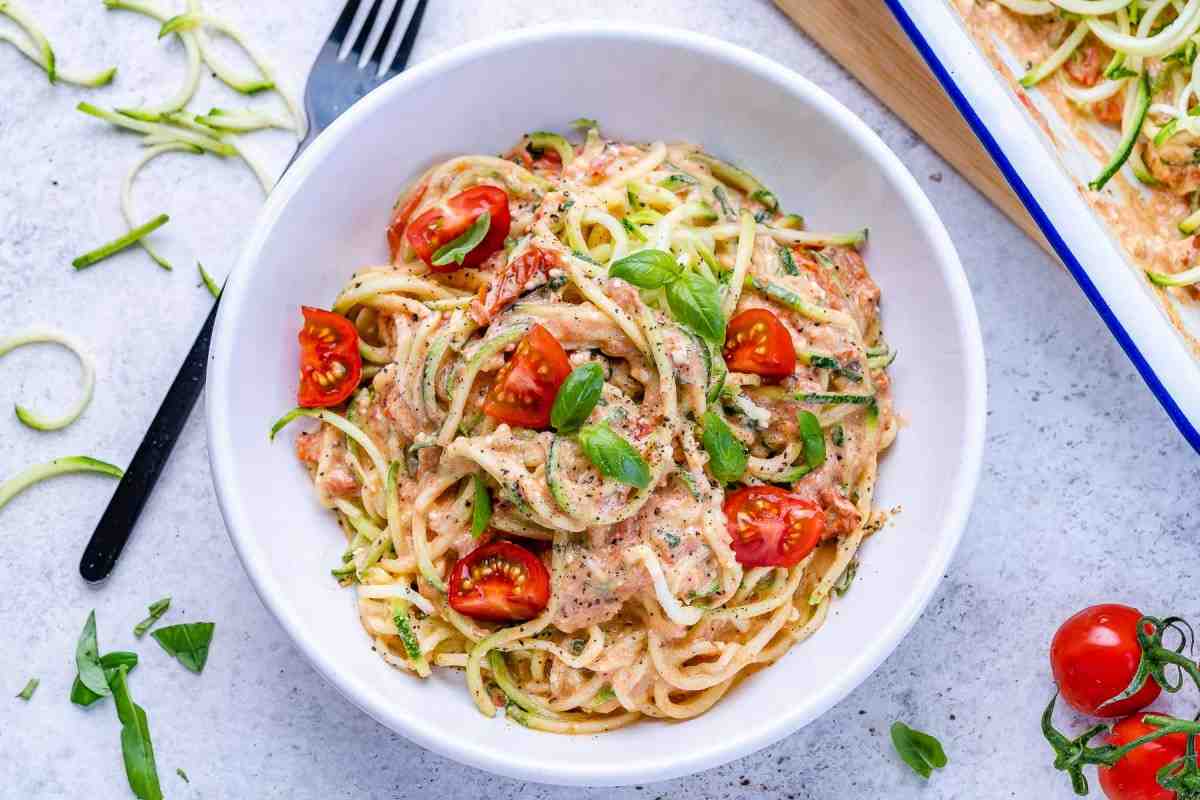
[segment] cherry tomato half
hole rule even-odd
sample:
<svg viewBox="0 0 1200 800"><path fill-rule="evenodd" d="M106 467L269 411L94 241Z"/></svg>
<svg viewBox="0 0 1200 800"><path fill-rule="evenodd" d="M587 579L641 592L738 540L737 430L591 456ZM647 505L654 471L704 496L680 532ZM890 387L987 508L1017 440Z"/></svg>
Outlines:
<svg viewBox="0 0 1200 800"><path fill-rule="evenodd" d="M388 227L387 234L392 260L395 261L403 239L403 233L413 213L423 198L428 186L427 177L411 190L397 202L392 220Z"/></svg>
<svg viewBox="0 0 1200 800"><path fill-rule="evenodd" d="M304 325L299 334L301 362L298 401L300 406L310 408L337 406L346 400L357 387L362 374L362 362L358 347L358 334L353 324L343 316L320 309L304 306L302 310L304 317Z"/></svg>
<svg viewBox="0 0 1200 800"><path fill-rule="evenodd" d="M1110 61L1112 56L1112 51L1090 34L1082 45L1074 51L1063 66L1064 70L1074 82L1085 87L1092 87L1099 83L1106 66Z"/></svg>
<svg viewBox="0 0 1200 800"><path fill-rule="evenodd" d="M1157 780L1157 770L1183 757L1186 751L1187 735L1180 733L1165 736L1137 747L1111 767L1099 767L1098 772L1099 782L1108 800L1176 800L1176 793L1163 787ZM1118 747L1154 731L1154 727L1143 722L1146 714L1140 713L1117 722L1106 742Z"/></svg>
<svg viewBox="0 0 1200 800"><path fill-rule="evenodd" d="M406 236L419 257L435 272L452 272L462 267L476 267L503 247L511 226L508 195L501 189L491 186L476 186L452 197L423 213L408 226ZM482 241L468 253L461 265L454 262L439 266L433 265L433 258L438 249L464 234L484 212L490 213L490 225Z"/></svg>
<svg viewBox="0 0 1200 800"><path fill-rule="evenodd" d="M739 563L745 566L794 566L810 553L819 542L824 528L824 516L815 503L778 487L768 486L752 486L737 490L727 496L724 506L732 547Z"/></svg>
<svg viewBox="0 0 1200 800"><path fill-rule="evenodd" d="M1104 717L1125 716L1150 704L1159 696L1161 689L1153 679L1148 680L1140 691L1128 699L1100 708L1103 703L1124 691L1130 684L1137 670L1142 651L1137 640L1137 624L1143 615L1137 609L1117 604L1104 604L1084 609L1064 622L1053 638L1050 651L1052 671L1064 701L1083 714Z"/></svg>
<svg viewBox="0 0 1200 800"><path fill-rule="evenodd" d="M550 579L548 571L540 559L527 549L508 541L497 541L477 548L456 562L450 575L449 602L454 610L474 619L503 622L528 620L538 615L547 605L550 597Z"/></svg>
<svg viewBox="0 0 1200 800"><path fill-rule="evenodd" d="M750 373L769 378L781 378L789 376L796 370L796 355L794 345L787 329L774 313L764 308L753 308L737 314L728 324L723 353L728 368L733 372Z"/></svg>
<svg viewBox="0 0 1200 800"><path fill-rule="evenodd" d="M551 411L559 388L572 369L566 353L559 342L543 326L535 324L520 341L513 355L499 372L485 400L483 409L486 414L500 421L519 427L541 429L549 426Z"/></svg>

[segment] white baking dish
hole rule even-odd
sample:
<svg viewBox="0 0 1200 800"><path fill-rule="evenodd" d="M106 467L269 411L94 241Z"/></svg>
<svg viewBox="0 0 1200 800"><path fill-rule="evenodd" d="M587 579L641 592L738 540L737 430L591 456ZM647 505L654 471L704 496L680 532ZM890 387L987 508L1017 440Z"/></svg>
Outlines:
<svg viewBox="0 0 1200 800"><path fill-rule="evenodd" d="M946 0L886 0L888 6L1056 251L1170 417L1191 445L1200 452L1200 364L1167 316L1158 297L1079 192L1079 185L1089 179L1096 163L1080 145L1076 152L1068 145L1069 137L1055 137L1064 148L1060 153L1018 99L1009 82L992 67L966 29L957 11ZM1190 328L1195 322L1195 308L1178 310Z"/></svg>

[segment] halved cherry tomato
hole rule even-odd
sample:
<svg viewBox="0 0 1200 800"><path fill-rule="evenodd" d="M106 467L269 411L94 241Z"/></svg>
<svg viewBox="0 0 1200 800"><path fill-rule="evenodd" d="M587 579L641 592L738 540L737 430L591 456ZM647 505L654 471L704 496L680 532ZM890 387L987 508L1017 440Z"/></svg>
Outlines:
<svg viewBox="0 0 1200 800"><path fill-rule="evenodd" d="M353 324L343 316L320 309L302 306L305 323L299 334L301 360L298 402L300 406L309 408L337 406L347 399L357 387L362 374L362 362L358 347L358 334Z"/></svg>
<svg viewBox="0 0 1200 800"><path fill-rule="evenodd" d="M733 372L751 373L770 378L781 378L789 376L796 370L796 355L794 345L787 329L774 313L764 308L753 308L737 314L728 325L723 353L728 368Z"/></svg>
<svg viewBox="0 0 1200 800"><path fill-rule="evenodd" d="M501 189L491 186L475 186L440 203L411 222L405 235L418 256L436 272L453 272L461 267L475 267L502 248L511 226L508 195ZM461 265L454 262L436 267L432 262L437 250L465 233L485 211L490 214L490 225L484 238L465 258Z"/></svg>
<svg viewBox="0 0 1200 800"><path fill-rule="evenodd" d="M724 506L732 547L739 563L745 566L794 566L810 553L820 541L824 526L824 516L814 502L773 486L753 486L740 489L727 496Z"/></svg>
<svg viewBox="0 0 1200 800"><path fill-rule="evenodd" d="M486 285L480 287L478 299L472 303L470 313L479 325L485 325L524 292L531 281L543 279L553 268L561 268L562 264L559 254L531 244L494 273Z"/></svg>
<svg viewBox="0 0 1200 800"><path fill-rule="evenodd" d="M1180 733L1164 736L1133 749L1112 767L1099 767L1098 772L1099 782L1106 796L1111 800L1176 800L1176 792L1164 788L1157 780L1157 770L1185 756L1187 739L1186 734ZM1121 746L1152 732L1157 728L1144 722L1145 713L1139 713L1118 722L1106 738L1109 745Z"/></svg>
<svg viewBox="0 0 1200 800"><path fill-rule="evenodd" d="M1134 678L1142 653L1137 637L1137 624L1143 615L1137 609L1117 604L1105 604L1086 608L1064 622L1053 638L1050 651L1052 671L1063 699L1080 713L1103 717L1125 716L1150 704L1159 696L1161 689L1153 679L1149 679L1140 691L1131 697L1102 708L1103 703L1124 691Z"/></svg>
<svg viewBox="0 0 1200 800"><path fill-rule="evenodd" d="M551 411L559 388L571 371L571 366L566 353L559 342L543 326L535 324L520 341L511 359L502 367L486 397L483 409L486 414L502 422L521 427L539 429L549 427Z"/></svg>
<svg viewBox="0 0 1200 800"><path fill-rule="evenodd" d="M1103 71L1112 57L1112 51L1090 34L1082 45L1075 50L1064 65L1064 70L1075 82L1085 87L1091 87L1099 83Z"/></svg>
<svg viewBox="0 0 1200 800"><path fill-rule="evenodd" d="M397 202L395 212L387 231L387 236L392 260L395 261L402 242L403 233L413 213L423 198L428 186L428 177L410 191L407 195Z"/></svg>
<svg viewBox="0 0 1200 800"><path fill-rule="evenodd" d="M508 541L497 541L477 548L456 562L451 572L449 591L449 603L454 610L474 619L503 622L528 620L538 615L548 604L550 593L550 576L542 561L527 549Z"/></svg>

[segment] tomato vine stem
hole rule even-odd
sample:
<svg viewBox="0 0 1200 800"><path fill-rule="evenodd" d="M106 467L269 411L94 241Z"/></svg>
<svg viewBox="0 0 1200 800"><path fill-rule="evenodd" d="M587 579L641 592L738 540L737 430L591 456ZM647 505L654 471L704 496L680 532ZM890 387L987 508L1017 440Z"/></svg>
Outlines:
<svg viewBox="0 0 1200 800"><path fill-rule="evenodd" d="M1200 800L1200 769L1195 764L1194 739L1200 732L1200 722L1184 720L1156 714L1147 715L1143 722L1157 729L1118 747L1110 744L1093 746L1089 743L1097 736L1108 733L1111 729L1105 724L1094 725L1072 740L1053 726L1053 714L1058 696L1057 691L1042 714L1041 725L1043 734L1055 752L1054 767L1069 774L1075 794L1082 796L1089 794L1089 783L1082 770L1089 765L1112 767L1131 751L1145 744L1171 734L1183 733L1189 735L1189 750L1192 754L1190 763L1172 762L1159 773L1160 781L1164 778L1178 783L1179 800Z"/></svg>
<svg viewBox="0 0 1200 800"><path fill-rule="evenodd" d="M1142 654L1135 675L1125 690L1101 704L1100 708L1119 702L1135 695L1152 679L1165 691L1174 693L1182 689L1184 673L1200 688L1200 667L1187 656L1183 655L1183 650L1195 641L1194 632L1186 621L1178 617L1157 618L1144 616L1137 623L1137 635ZM1176 649L1171 649L1163 645L1163 636L1169 630L1173 630L1180 634L1180 643ZM1173 683L1167 678L1166 669L1172 666L1178 669L1178 680Z"/></svg>

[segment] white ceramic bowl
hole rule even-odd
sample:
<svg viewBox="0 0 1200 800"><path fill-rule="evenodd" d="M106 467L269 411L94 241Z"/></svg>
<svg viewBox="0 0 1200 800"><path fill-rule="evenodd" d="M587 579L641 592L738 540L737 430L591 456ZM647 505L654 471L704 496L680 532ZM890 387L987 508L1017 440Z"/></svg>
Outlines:
<svg viewBox="0 0 1200 800"><path fill-rule="evenodd" d="M867 126L815 85L762 57L709 38L669 29L588 25L535 28L460 48L413 68L350 109L306 151L271 195L252 239L224 294L210 356L207 410L210 452L218 498L234 544L260 596L315 667L355 704L389 727L431 750L473 766L522 779L561 784L619 784L660 780L706 769L757 750L793 732L845 697L884 660L922 612L959 542L977 481L982 449L986 392L982 345L971 295L951 241L915 180ZM608 135L637 140L690 140L753 171L815 229L871 228L867 262L883 290L886 336L901 354L892 369L897 407L906 423L881 468L877 502L904 510L865 547L859 579L818 634L737 687L707 714L681 724L648 721L597 737L569 737L538 733L478 714L457 672L443 671L424 683L388 667L373 653L356 617L353 592L338 588L328 573L345 543L332 517L315 503L309 481L293 453L291 431L268 443L269 424L294 404L300 304L327 304L357 267L386 260L384 232L395 197L426 165L455 154L505 151L524 131L565 129L579 115L597 118Z"/></svg>

